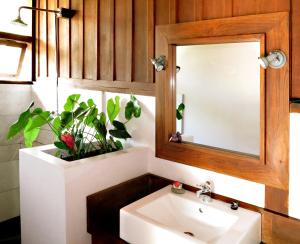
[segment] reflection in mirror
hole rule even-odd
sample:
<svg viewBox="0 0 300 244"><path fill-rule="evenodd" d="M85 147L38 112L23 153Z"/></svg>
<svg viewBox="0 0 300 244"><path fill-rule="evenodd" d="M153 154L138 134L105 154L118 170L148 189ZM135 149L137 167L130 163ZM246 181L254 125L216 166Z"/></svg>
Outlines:
<svg viewBox="0 0 300 244"><path fill-rule="evenodd" d="M176 46L176 130L182 134L182 140L189 142L244 153L255 155L260 155L260 66L258 60L260 53L260 42L252 42L213 44L181 46Z"/></svg>

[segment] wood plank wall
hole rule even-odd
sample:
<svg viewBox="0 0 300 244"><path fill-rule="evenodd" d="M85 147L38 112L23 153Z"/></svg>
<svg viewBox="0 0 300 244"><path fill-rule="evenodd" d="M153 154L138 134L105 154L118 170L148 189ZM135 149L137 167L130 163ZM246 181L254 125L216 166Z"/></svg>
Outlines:
<svg viewBox="0 0 300 244"><path fill-rule="evenodd" d="M41 7L54 8L56 4L60 7L70 7L78 11L76 16L70 21L65 19L59 19L59 46L60 72L61 82L78 87L100 90L116 91L149 95L154 95L155 86L153 69L149 61L154 54L154 39L155 25L219 18L284 11L291 11L292 22L291 34L293 38L292 45L292 97L300 97L300 68L296 69L300 62L300 46L296 40L300 38L300 31L297 27L300 23L300 4L298 0L84 0L37 0L37 5ZM40 78L55 76L54 53L54 23L52 14L40 13L37 17L37 54L37 74Z"/></svg>

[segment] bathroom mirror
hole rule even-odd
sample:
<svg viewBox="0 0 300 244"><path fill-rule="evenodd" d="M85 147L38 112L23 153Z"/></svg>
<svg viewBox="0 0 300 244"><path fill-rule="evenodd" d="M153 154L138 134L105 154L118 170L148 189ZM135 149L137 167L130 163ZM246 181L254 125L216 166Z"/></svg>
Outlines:
<svg viewBox="0 0 300 244"><path fill-rule="evenodd" d="M288 188L289 156L289 27L289 13L284 13L269 14L229 18L156 26L155 57L165 56L166 64L164 69L159 72L155 72L156 90L156 156L160 158L197 167L257 182L284 190ZM280 50L286 54L287 62L281 69L264 69L259 66L258 57L263 56L273 50Z"/></svg>
<svg viewBox="0 0 300 244"><path fill-rule="evenodd" d="M189 45L177 45L176 48L176 120L176 130L181 133L183 141L236 152L259 156L260 154L260 147L261 115L260 111L261 93L261 71L258 58L261 54L261 46L260 41L244 41L244 42Z"/></svg>

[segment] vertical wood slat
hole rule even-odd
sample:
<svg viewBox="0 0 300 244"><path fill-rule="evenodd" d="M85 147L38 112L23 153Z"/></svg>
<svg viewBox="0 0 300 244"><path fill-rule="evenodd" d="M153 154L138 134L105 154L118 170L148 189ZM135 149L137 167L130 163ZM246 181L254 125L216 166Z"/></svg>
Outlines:
<svg viewBox="0 0 300 244"><path fill-rule="evenodd" d="M169 24L170 16L170 0L155 0L155 25L158 25Z"/></svg>
<svg viewBox="0 0 300 244"><path fill-rule="evenodd" d="M53 13L49 13L48 16L48 36L47 34L48 39L47 43L48 55L48 76L56 76L56 66L55 49L56 41L55 34L56 36L55 29L55 16ZM52 0L53 1L48 1L48 8L51 9L57 9L56 1Z"/></svg>
<svg viewBox="0 0 300 244"><path fill-rule="evenodd" d="M132 81L132 6L133 4L132 0L115 0L115 70L116 80L121 81Z"/></svg>
<svg viewBox="0 0 300 244"><path fill-rule="evenodd" d="M202 19L203 5L203 0L177 0L177 19L176 23L188 22L193 21L197 21Z"/></svg>
<svg viewBox="0 0 300 244"><path fill-rule="evenodd" d="M288 215L288 191L283 190L271 187L266 186L265 191L265 208L283 214Z"/></svg>
<svg viewBox="0 0 300 244"><path fill-rule="evenodd" d="M203 0L203 19L214 19L221 18L232 17L232 1L234 0Z"/></svg>
<svg viewBox="0 0 300 244"><path fill-rule="evenodd" d="M291 0L292 4L292 34L292 89L291 96L294 98L300 98L300 68L299 70L300 64L300 41L299 43L300 37L300 28L299 30L300 22L300 1L298 0Z"/></svg>
<svg viewBox="0 0 300 244"><path fill-rule="evenodd" d="M99 64L98 66L99 58L99 42L98 27L99 19L98 21L99 0L85 0L84 3L84 63L84 79L90 79L95 80L99 79Z"/></svg>
<svg viewBox="0 0 300 244"><path fill-rule="evenodd" d="M36 77L39 77L40 75L40 12L38 11L36 11L36 43ZM40 6L40 0L36 0L36 7L39 8Z"/></svg>
<svg viewBox="0 0 300 244"><path fill-rule="evenodd" d="M137 82L153 82L153 68L149 58L153 57L154 49L154 4L153 0L139 1L141 0L133 0L133 17L134 15L133 24L133 47L134 45L133 53L133 80Z"/></svg>
<svg viewBox="0 0 300 244"><path fill-rule="evenodd" d="M70 20L68 19L61 18L57 21L59 21L59 73L60 77L66 78L70 78ZM69 8L70 6L70 0L59 0L59 7Z"/></svg>
<svg viewBox="0 0 300 244"><path fill-rule="evenodd" d="M40 62L40 72L39 76L42 77L46 77L47 75L47 58L48 54L47 47L47 28L48 30L47 23L47 14L44 12L40 12L39 16L40 20L39 31L39 43L40 54L39 58ZM40 0L40 8L47 8L47 0Z"/></svg>
<svg viewBox="0 0 300 244"><path fill-rule="evenodd" d="M265 0L246 0L248 1L242 0L233 0L233 16L238 16L256 14L269 13L283 11L289 11L290 7L290 0L271 0L273 1Z"/></svg>
<svg viewBox="0 0 300 244"><path fill-rule="evenodd" d="M76 10L76 14L71 20L71 52L70 57L71 61L71 78L78 79L82 79L83 77L83 68L84 70L83 62L84 44L83 46L84 40L83 32L84 30L84 1L82 0L71 0L71 9Z"/></svg>
<svg viewBox="0 0 300 244"><path fill-rule="evenodd" d="M100 12L99 25L100 51L100 60L98 68L100 71L100 80L106 80L110 81L114 80L114 4L114 0L100 0Z"/></svg>

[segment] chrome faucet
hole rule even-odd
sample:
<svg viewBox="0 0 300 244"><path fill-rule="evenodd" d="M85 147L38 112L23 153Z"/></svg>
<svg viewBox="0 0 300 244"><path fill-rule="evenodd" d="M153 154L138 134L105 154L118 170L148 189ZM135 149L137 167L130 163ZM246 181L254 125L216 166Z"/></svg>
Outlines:
<svg viewBox="0 0 300 244"><path fill-rule="evenodd" d="M211 195L213 186L213 183L210 181L206 181L206 182L199 185L195 185L200 189L196 192L196 196L202 200L202 201L207 203L212 201Z"/></svg>

